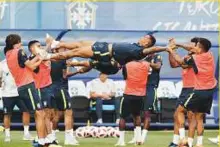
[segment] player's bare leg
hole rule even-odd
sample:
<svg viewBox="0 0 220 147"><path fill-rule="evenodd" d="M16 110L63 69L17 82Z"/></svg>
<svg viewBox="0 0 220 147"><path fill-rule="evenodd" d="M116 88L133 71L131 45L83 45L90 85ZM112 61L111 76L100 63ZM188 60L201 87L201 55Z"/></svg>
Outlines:
<svg viewBox="0 0 220 147"><path fill-rule="evenodd" d="M147 134L150 127L151 118L150 114L151 116L151 112L149 111L144 111L144 124L142 134L142 143L144 143L147 137Z"/></svg>
<svg viewBox="0 0 220 147"><path fill-rule="evenodd" d="M56 138L56 133L58 130L58 125L59 121L63 116L63 111L60 111L55 109L53 113L53 117L51 123L52 121L52 133L55 138Z"/></svg>
<svg viewBox="0 0 220 147"><path fill-rule="evenodd" d="M197 141L196 146L198 147L202 147L203 145L203 140L204 126L203 120L205 115L204 113L195 113L195 116L197 124Z"/></svg>
<svg viewBox="0 0 220 147"><path fill-rule="evenodd" d="M50 59L60 60L65 59L69 59L73 57L89 58L93 57L93 53L92 48L91 46L83 46L85 47L77 48L70 50L66 51L53 54L51 54Z"/></svg>
<svg viewBox="0 0 220 147"><path fill-rule="evenodd" d="M184 140L185 138L185 110L183 106L179 105L176 111L177 111L178 125L180 137L180 140Z"/></svg>
<svg viewBox="0 0 220 147"><path fill-rule="evenodd" d="M66 109L64 113L65 129L65 143L63 144L68 145L79 145L79 144L74 135L73 134L73 125L74 127L73 121L74 123L73 117L73 113L72 109L67 109L67 111Z"/></svg>
<svg viewBox="0 0 220 147"><path fill-rule="evenodd" d="M91 46L96 42L92 41L83 41L69 42L55 41L54 38L47 34L46 37L46 43L49 48L59 50L59 48L65 48L71 50L76 48L80 48L86 46Z"/></svg>
<svg viewBox="0 0 220 147"><path fill-rule="evenodd" d="M135 144L136 142L137 135L136 130L136 119L133 118L133 122L134 128L133 132L134 136L133 136L132 140L129 141L128 144Z"/></svg>
<svg viewBox="0 0 220 147"><path fill-rule="evenodd" d="M45 129L46 131L45 118L45 112L42 110L37 110L35 113L36 131L37 129L38 138L38 142L41 144L45 144L45 140L47 133L46 135Z"/></svg>
<svg viewBox="0 0 220 147"><path fill-rule="evenodd" d="M46 128L47 136L47 140L48 142L46 143L54 143L56 141L56 137L52 134L52 129L51 125L53 112L54 110L49 108L45 108L44 110L45 114L45 120Z"/></svg>
<svg viewBox="0 0 220 147"><path fill-rule="evenodd" d="M5 135L5 142L10 142L11 141L10 136L10 129L11 119L11 115L9 114L5 114L4 117L4 121Z"/></svg>
<svg viewBox="0 0 220 147"><path fill-rule="evenodd" d="M188 111L190 112L187 112L188 121L189 127L188 132L188 136L187 143L188 141L188 146L191 147L193 146L193 140L196 127L196 122L195 115L192 111Z"/></svg>
<svg viewBox="0 0 220 147"><path fill-rule="evenodd" d="M125 119L121 117L119 123L119 135L120 133L118 141L115 145L116 146L125 146L125 140L124 142L125 138Z"/></svg>
<svg viewBox="0 0 220 147"><path fill-rule="evenodd" d="M23 140L33 140L33 139L29 131L30 117L30 113L28 112L23 112L22 117L23 122L24 132Z"/></svg>
<svg viewBox="0 0 220 147"><path fill-rule="evenodd" d="M174 131L173 140L170 144L169 147L177 147L179 143L179 134L178 119L178 111L176 110L174 114Z"/></svg>
<svg viewBox="0 0 220 147"><path fill-rule="evenodd" d="M136 130L135 128L136 132L136 140L135 138L136 142L136 145L140 145L143 144L141 136L141 117L138 115L137 115L133 116L133 117L135 121L135 124L136 128L135 126Z"/></svg>

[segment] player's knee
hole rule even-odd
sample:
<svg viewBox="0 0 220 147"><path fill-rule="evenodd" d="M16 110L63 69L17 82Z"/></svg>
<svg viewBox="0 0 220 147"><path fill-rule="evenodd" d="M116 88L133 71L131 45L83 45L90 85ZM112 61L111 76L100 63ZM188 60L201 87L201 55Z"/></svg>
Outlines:
<svg viewBox="0 0 220 147"><path fill-rule="evenodd" d="M72 116L73 114L73 113L72 109L67 109L65 112L65 116Z"/></svg>
<svg viewBox="0 0 220 147"><path fill-rule="evenodd" d="M176 110L177 113L185 113L185 108L183 106L179 105Z"/></svg>
<svg viewBox="0 0 220 147"><path fill-rule="evenodd" d="M42 110L38 110L35 112L35 116L38 118L40 118L44 119L45 117L45 112Z"/></svg>

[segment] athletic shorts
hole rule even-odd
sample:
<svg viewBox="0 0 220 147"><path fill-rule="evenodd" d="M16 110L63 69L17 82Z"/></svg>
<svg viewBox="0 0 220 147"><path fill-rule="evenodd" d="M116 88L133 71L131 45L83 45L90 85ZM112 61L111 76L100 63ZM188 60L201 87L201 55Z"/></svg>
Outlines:
<svg viewBox="0 0 220 147"><path fill-rule="evenodd" d="M10 114L12 113L15 106L17 106L19 108L20 112L28 112L28 109L25 104L23 100L19 98L21 97L18 96L16 97L3 97L3 110L4 114Z"/></svg>
<svg viewBox="0 0 220 147"><path fill-rule="evenodd" d="M28 84L18 88L19 97L23 100L25 104L29 111L41 110L42 108L42 104L36 88L35 87L34 83L29 83L31 84Z"/></svg>
<svg viewBox="0 0 220 147"><path fill-rule="evenodd" d="M113 48L113 53L112 53L114 60L116 60L120 65L124 65L129 62L135 60L140 60L144 58L145 56L143 54L143 49L139 47L135 46L131 46L130 48L123 48L123 46L120 46L120 42L119 44L117 43L113 43L112 50Z"/></svg>
<svg viewBox="0 0 220 147"><path fill-rule="evenodd" d="M112 63L111 61L107 62L101 62L93 60L91 60L90 63L91 66L102 73L109 75L114 74L116 74L120 69L120 67L119 69L116 62L114 62Z"/></svg>
<svg viewBox="0 0 220 147"><path fill-rule="evenodd" d="M184 103L188 97L190 93L191 94L193 92L193 88L182 88L182 90L176 104L176 108L180 105L182 105L183 107Z"/></svg>
<svg viewBox="0 0 220 147"><path fill-rule="evenodd" d="M104 42L95 42L92 47L93 53L93 57L91 59L101 62L110 62L111 59L108 47L108 43Z"/></svg>
<svg viewBox="0 0 220 147"><path fill-rule="evenodd" d="M52 92L51 86L52 85L42 88L38 89L38 94L41 99L41 101L44 109L45 108L54 108L54 106L52 100L53 98L54 100L53 90Z"/></svg>
<svg viewBox="0 0 220 147"><path fill-rule="evenodd" d="M124 119L128 117L131 113L134 116L140 116L141 110L142 110L143 102L143 96L138 96L128 95L124 94L123 98L121 99L120 108L120 114L121 118L125 118Z"/></svg>
<svg viewBox="0 0 220 147"><path fill-rule="evenodd" d="M147 85L146 97L144 97L144 111L157 111L157 87L153 85Z"/></svg>
<svg viewBox="0 0 220 147"><path fill-rule="evenodd" d="M211 89L209 90L193 90L193 92L187 96L187 99L185 101L183 106L189 111L201 113L208 113L209 115L211 107L212 106L213 96L215 89Z"/></svg>
<svg viewBox="0 0 220 147"><path fill-rule="evenodd" d="M54 96L54 99L52 99L52 103L53 107L61 111L67 110L68 109L72 109L71 100L70 96L67 89L63 86L62 87L62 83L58 84L60 83L53 83L51 86Z"/></svg>

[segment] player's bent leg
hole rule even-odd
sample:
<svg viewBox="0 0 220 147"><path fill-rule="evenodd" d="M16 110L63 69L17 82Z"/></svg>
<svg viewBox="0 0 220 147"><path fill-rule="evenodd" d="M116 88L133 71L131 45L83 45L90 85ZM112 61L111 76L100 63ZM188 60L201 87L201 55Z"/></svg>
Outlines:
<svg viewBox="0 0 220 147"><path fill-rule="evenodd" d="M188 135L187 143L188 141L188 146L191 147L193 146L193 140L196 127L196 122L195 115L192 111L188 111L187 114L188 122L189 126Z"/></svg>
<svg viewBox="0 0 220 147"><path fill-rule="evenodd" d="M57 53L53 54L51 54L50 59L60 60L65 59L69 59L73 57L89 58L93 57L93 53L92 48L91 46L84 46L86 47L77 48L67 51Z"/></svg>
<svg viewBox="0 0 220 147"><path fill-rule="evenodd" d="M203 120L205 115L204 113L195 113L195 116L197 124L197 141L196 146L198 147L202 147L203 145L203 140L204 126Z"/></svg>

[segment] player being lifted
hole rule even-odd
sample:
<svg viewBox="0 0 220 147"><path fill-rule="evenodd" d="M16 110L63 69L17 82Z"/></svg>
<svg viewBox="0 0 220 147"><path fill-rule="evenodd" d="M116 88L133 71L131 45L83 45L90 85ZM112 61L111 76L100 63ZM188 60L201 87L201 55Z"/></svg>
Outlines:
<svg viewBox="0 0 220 147"><path fill-rule="evenodd" d="M54 60L68 59L74 57L91 58L91 59L99 62L112 63L112 61L116 62L121 65L124 65L129 62L135 60L139 60L143 58L147 55L153 53L165 51L168 48L166 47L153 46L156 42L155 36L151 35L146 35L142 37L141 37L137 43L111 43L101 42L85 41L73 42L69 43L56 41L51 37L47 37L46 42L49 46L49 48L54 49L65 48L70 50L62 52L52 54L43 52L39 53L44 59L56 59Z"/></svg>

